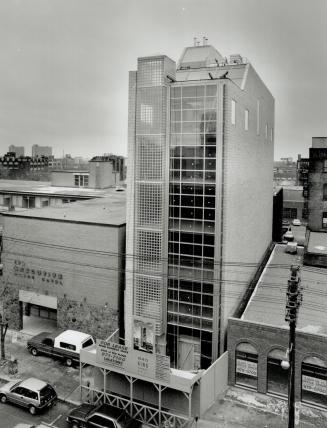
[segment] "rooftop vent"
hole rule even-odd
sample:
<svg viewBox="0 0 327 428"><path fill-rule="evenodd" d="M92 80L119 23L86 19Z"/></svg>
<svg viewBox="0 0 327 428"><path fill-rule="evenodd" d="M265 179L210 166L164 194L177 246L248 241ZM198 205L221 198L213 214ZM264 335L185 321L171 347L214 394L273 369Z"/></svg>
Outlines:
<svg viewBox="0 0 327 428"><path fill-rule="evenodd" d="M242 64L243 62L242 56L239 54L232 54L234 55L230 55L230 64Z"/></svg>

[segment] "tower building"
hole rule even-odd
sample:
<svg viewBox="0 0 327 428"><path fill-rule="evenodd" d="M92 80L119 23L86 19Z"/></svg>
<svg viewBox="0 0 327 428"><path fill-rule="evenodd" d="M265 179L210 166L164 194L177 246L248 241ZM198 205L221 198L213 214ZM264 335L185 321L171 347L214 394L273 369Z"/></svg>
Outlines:
<svg viewBox="0 0 327 428"><path fill-rule="evenodd" d="M126 267L125 316L125 344L146 351L170 355L173 367L188 370L208 367L225 349L225 335L228 317L235 316L241 305L245 294L271 242L272 230L274 99L251 65L241 55L233 55L227 60L213 47L205 44L185 48L178 64L163 55L138 58L137 71L131 71L129 81L129 130Z"/></svg>

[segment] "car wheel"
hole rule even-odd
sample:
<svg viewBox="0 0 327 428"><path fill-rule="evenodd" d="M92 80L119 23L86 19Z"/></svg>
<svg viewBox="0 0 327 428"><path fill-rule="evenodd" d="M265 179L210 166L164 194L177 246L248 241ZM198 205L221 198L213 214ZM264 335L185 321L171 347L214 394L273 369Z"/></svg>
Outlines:
<svg viewBox="0 0 327 428"><path fill-rule="evenodd" d="M7 398L5 394L4 396L3 393L0 397L1 404L2 403L6 403L7 402Z"/></svg>
<svg viewBox="0 0 327 428"><path fill-rule="evenodd" d="M30 406L29 409L29 411L31 415L35 415L36 414L36 410L35 406Z"/></svg>
<svg viewBox="0 0 327 428"><path fill-rule="evenodd" d="M72 360L73 359L67 358L66 361L66 365L69 367L71 367L73 363Z"/></svg>
<svg viewBox="0 0 327 428"><path fill-rule="evenodd" d="M31 349L31 353L33 356L37 356L38 354L38 352L36 348L33 348Z"/></svg>

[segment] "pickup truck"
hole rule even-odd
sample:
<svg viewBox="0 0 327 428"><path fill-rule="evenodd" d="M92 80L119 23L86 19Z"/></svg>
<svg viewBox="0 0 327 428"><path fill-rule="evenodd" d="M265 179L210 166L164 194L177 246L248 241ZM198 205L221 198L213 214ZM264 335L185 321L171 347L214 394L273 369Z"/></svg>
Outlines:
<svg viewBox="0 0 327 428"><path fill-rule="evenodd" d="M73 428L90 428L94 427L101 428L139 428L142 426L141 422L131 418L125 411L113 406L107 404L97 405L85 403L70 411L66 418L67 423Z"/></svg>
<svg viewBox="0 0 327 428"><path fill-rule="evenodd" d="M68 330L64 331L51 333L47 332L42 332L28 340L27 344L27 348L31 353L34 356L41 354L65 361L66 365L70 367L75 363L79 363L80 359L80 350L93 346L95 343L93 338L88 334L72 330Z"/></svg>

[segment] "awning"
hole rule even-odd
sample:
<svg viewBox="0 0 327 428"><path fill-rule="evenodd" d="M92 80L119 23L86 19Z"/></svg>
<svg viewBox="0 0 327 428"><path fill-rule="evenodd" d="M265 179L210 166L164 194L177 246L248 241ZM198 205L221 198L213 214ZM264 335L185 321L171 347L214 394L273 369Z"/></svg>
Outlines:
<svg viewBox="0 0 327 428"><path fill-rule="evenodd" d="M19 290L19 301L49 308L56 309L57 309L57 297L47 295L39 294L38 293L24 290Z"/></svg>

